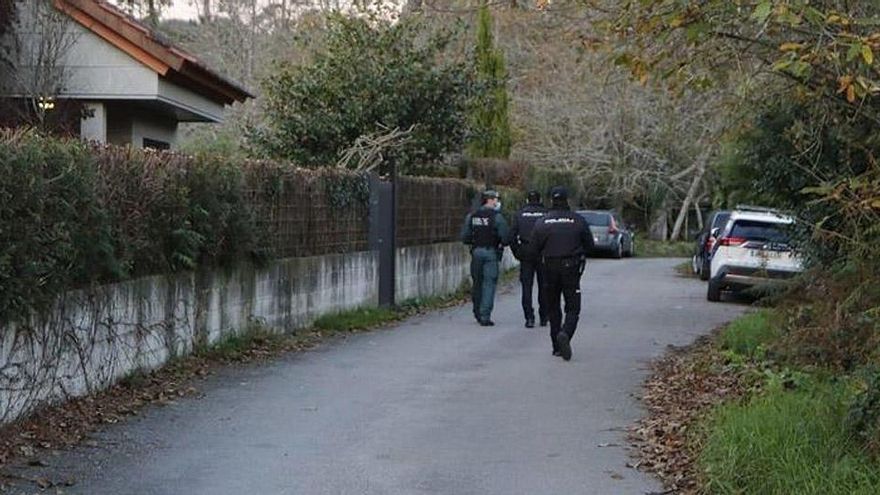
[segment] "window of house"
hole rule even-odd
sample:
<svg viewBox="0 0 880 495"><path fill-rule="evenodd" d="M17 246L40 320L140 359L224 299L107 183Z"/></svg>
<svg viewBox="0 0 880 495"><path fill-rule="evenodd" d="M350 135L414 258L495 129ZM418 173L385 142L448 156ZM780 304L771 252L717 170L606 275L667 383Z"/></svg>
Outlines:
<svg viewBox="0 0 880 495"><path fill-rule="evenodd" d="M156 140L148 138L143 138L143 148L147 149L162 150L170 150L170 143L164 141Z"/></svg>

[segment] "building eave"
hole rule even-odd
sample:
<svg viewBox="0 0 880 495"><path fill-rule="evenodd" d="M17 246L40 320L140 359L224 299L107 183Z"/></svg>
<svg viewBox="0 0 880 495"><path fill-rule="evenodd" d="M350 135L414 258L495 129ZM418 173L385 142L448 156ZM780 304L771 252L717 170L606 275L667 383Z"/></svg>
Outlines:
<svg viewBox="0 0 880 495"><path fill-rule="evenodd" d="M213 100L227 105L236 102L241 102L254 97L250 92L236 83L217 74L202 63L193 55L162 40L145 26L105 2L96 0L54 0L56 7L76 22L163 77Z"/></svg>

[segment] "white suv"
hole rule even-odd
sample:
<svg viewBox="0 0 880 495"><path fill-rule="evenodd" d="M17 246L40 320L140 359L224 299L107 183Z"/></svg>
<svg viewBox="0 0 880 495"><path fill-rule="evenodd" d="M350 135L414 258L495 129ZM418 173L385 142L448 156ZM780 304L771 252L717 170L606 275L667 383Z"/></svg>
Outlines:
<svg viewBox="0 0 880 495"><path fill-rule="evenodd" d="M707 295L708 301L720 302L722 290L740 290L755 286L773 283L789 279L803 270L802 260L791 251L787 229L794 222L792 218L772 210L752 207L738 207L732 214L725 226L720 229L716 246L711 258L711 269Z"/></svg>

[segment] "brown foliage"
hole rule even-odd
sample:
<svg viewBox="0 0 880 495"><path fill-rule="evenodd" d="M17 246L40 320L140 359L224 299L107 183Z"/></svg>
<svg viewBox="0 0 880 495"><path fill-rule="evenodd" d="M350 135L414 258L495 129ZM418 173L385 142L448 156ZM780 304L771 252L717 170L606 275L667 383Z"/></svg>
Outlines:
<svg viewBox="0 0 880 495"><path fill-rule="evenodd" d="M699 475L695 462L699 451L695 429L699 419L709 412L712 407L722 402L741 396L744 392L742 374L730 368L717 350L712 337L702 337L694 344L685 348L674 350L654 365L654 372L645 384L645 391L642 400L649 414L630 429L630 439L636 448L637 461L633 467L658 475L670 493L689 494L699 493L698 479Z"/></svg>

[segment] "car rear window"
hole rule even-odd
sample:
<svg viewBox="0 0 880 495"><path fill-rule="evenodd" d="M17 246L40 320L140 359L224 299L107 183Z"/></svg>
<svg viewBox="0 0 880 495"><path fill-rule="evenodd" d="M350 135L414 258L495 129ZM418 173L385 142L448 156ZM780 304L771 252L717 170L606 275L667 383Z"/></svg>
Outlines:
<svg viewBox="0 0 880 495"><path fill-rule="evenodd" d="M609 226L610 222L611 215L607 213L591 212L580 212L581 216L583 216L589 225L594 226Z"/></svg>
<svg viewBox="0 0 880 495"><path fill-rule="evenodd" d="M738 220L735 221L731 230L730 237L743 238L750 240L779 243L787 244L789 241L788 233L784 231L784 225L773 223L754 221Z"/></svg>
<svg viewBox="0 0 880 495"><path fill-rule="evenodd" d="M726 224L730 217L730 213L719 213L714 217L711 229L719 228L723 228Z"/></svg>

